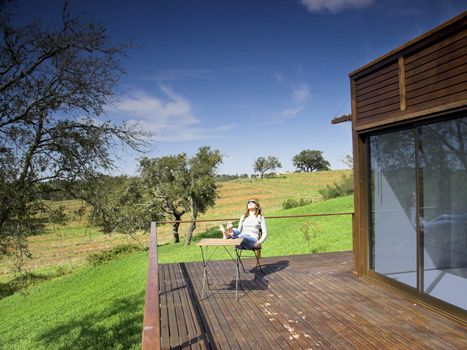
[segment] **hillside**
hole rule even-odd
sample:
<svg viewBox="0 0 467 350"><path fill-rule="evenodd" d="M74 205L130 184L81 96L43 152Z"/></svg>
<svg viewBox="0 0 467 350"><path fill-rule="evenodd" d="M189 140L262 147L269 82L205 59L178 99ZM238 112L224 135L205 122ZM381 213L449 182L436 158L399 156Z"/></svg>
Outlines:
<svg viewBox="0 0 467 350"><path fill-rule="evenodd" d="M17 293L0 300L0 312L2 319L0 326L0 348L19 349L136 349L140 346L148 257L147 251L125 256L93 268L85 267L81 271L33 286L24 294ZM333 216L332 217L293 219L270 219L267 224L269 234L263 250L263 256L275 256L351 249L351 216ZM353 211L353 196L347 196L317 203L298 208L270 213L276 215L286 215L310 213ZM186 247L182 245L169 244L159 247L160 262L201 260L199 248L195 246ZM303 234L303 229L305 223L315 223L319 226L310 225L310 234L316 227L316 235L307 242ZM219 250L213 258L226 259L226 253ZM212 236L219 235L218 231L213 230L200 236Z"/></svg>
<svg viewBox="0 0 467 350"><path fill-rule="evenodd" d="M73 211L82 205L80 201L71 201L49 202L50 207L64 206L73 219L64 226L57 225L53 226L43 217L44 226L35 235L28 238L32 259L27 260L27 268L31 271L39 271L43 273L53 273L65 270L73 270L83 265L90 254L110 249L116 246L124 244L135 244L146 245L148 235L144 232L135 236L137 242L129 236L116 233L111 235L105 235L96 227L88 227L86 217L73 218ZM293 173L274 178L256 179L240 179L223 182L219 182L219 197L214 208L209 209L206 214L199 217L199 219L206 219L232 217L240 217L245 207L246 200L251 197L258 198L266 216L281 209L282 202L290 198L298 199L302 198L318 202L322 200L318 190L339 180L343 174L350 174L350 170L311 173ZM13 267L11 262L4 259L0 261L0 282L8 280L10 271ZM163 225L158 231L159 243L164 244L171 241L171 225ZM207 224L199 224L195 232L196 235L217 227L219 223L215 222ZM181 240L188 229L188 224L180 226ZM188 213L182 219L189 219Z"/></svg>

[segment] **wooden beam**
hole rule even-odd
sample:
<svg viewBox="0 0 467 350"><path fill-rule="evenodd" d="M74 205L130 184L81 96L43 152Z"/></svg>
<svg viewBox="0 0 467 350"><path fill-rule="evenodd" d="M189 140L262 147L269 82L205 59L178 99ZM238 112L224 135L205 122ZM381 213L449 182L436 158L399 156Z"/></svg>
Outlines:
<svg viewBox="0 0 467 350"><path fill-rule="evenodd" d="M264 216L265 219L284 219L293 218L316 217L330 216L349 215L353 215L353 212L337 212L333 213L328 213L306 214L291 215L273 216ZM189 220L167 221L157 221L158 224L164 224L185 223L194 223L192 222L200 223L211 222L234 221L240 219L238 218L218 218L214 219L194 220Z"/></svg>
<svg viewBox="0 0 467 350"><path fill-rule="evenodd" d="M399 84L400 104L400 110L402 111L406 110L407 106L406 101L406 87L405 66L405 57L401 56L398 61L399 65Z"/></svg>
<svg viewBox="0 0 467 350"><path fill-rule="evenodd" d="M160 311L159 288L158 267L157 244L157 233L156 222L151 222L150 233L149 262L146 291L142 337L142 344L141 348L144 350L161 350L160 333Z"/></svg>
<svg viewBox="0 0 467 350"><path fill-rule="evenodd" d="M344 122L351 121L351 114L344 114L344 115L337 117L333 118L331 122L333 124L338 124Z"/></svg>

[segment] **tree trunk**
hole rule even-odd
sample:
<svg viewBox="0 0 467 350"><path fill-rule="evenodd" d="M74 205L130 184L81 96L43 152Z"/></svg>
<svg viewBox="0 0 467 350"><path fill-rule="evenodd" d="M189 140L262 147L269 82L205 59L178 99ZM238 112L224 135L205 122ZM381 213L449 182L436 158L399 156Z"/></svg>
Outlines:
<svg viewBox="0 0 467 350"><path fill-rule="evenodd" d="M190 225L185 241L185 245L190 245L192 240L193 233L196 228L196 224L197 214L198 214L196 209L192 198L190 198L191 219L193 221Z"/></svg>
<svg viewBox="0 0 467 350"><path fill-rule="evenodd" d="M180 240L179 235L179 229L180 223L174 223L172 227L172 232L174 240L174 243L179 243ZM182 217L185 213L185 210L179 210L176 208L175 208L171 210L171 213L176 221L180 221Z"/></svg>
<svg viewBox="0 0 467 350"><path fill-rule="evenodd" d="M196 221L196 216L192 215L191 216L191 220L193 220L193 221L190 225L189 229L188 234L185 241L185 245L190 245L192 240L193 233L196 228L196 224L195 219Z"/></svg>

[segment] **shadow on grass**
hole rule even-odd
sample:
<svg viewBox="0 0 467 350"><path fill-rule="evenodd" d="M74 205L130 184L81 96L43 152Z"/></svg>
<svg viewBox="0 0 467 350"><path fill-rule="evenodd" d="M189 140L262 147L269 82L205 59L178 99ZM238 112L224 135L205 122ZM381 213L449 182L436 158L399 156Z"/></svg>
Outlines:
<svg viewBox="0 0 467 350"><path fill-rule="evenodd" d="M63 350L68 349L121 349L140 348L141 340L142 324L144 309L144 301L145 293L141 292L127 297L114 300L111 306L99 313L85 315L81 317L76 317L53 328L38 336L38 341L48 348L59 349Z"/></svg>
<svg viewBox="0 0 467 350"><path fill-rule="evenodd" d="M30 273L23 275L18 276L11 280L7 282L3 283L0 282L0 300L4 298L14 294L18 292L22 292L27 293L27 288L32 285L52 279L66 274L66 271L61 271L61 270L55 273L46 274L40 274Z"/></svg>

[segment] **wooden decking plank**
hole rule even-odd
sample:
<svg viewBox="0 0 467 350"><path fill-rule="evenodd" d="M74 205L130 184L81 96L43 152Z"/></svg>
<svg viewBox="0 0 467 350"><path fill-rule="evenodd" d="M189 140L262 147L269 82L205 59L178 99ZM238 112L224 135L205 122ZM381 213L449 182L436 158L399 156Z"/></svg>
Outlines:
<svg viewBox="0 0 467 350"><path fill-rule="evenodd" d="M302 319L303 327L308 332L314 331L314 341L319 343L321 341L324 347L329 345L330 349L335 347L345 349L351 349L356 348L341 334L342 326L334 320L324 307L318 304L314 304L314 308L310 308L310 301L305 298L306 291L302 291L302 297L298 297L299 290L292 288L290 284L285 288L278 286L286 284L283 283L287 281L287 274L284 273L275 277L278 287L276 287L280 297L293 298L293 305L287 306L294 311L298 317ZM300 315L298 307L303 310L304 315ZM316 343L310 345L316 345Z"/></svg>
<svg viewBox="0 0 467 350"><path fill-rule="evenodd" d="M333 293L313 293L313 291L303 291L304 295L312 294L313 295L312 299L305 300L309 303L314 303L315 307L319 307L322 313L328 313L331 315L326 322L330 322L331 326L337 334L341 335L345 339L352 339L352 343L350 343L346 340L341 346L355 346L359 348L378 348L381 346L378 342L371 339L367 339L360 337L355 338L349 337L353 334L353 330L348 328L348 321L355 322L352 318L345 317L343 320L341 315L332 313L331 310L336 307L335 300L329 303L325 299L317 299L316 295L322 295L326 298ZM314 276L311 274L306 274L302 273L298 274L294 273L293 278L283 275L282 277L287 279L286 283L289 287L294 286L298 289L304 288L304 286L318 284L316 281L311 281L308 279ZM326 274L317 274L320 279ZM358 333L362 334L362 329L360 328ZM308 314L314 310L307 310ZM331 289L330 285L325 287ZM334 334L332 340L336 339Z"/></svg>
<svg viewBox="0 0 467 350"><path fill-rule="evenodd" d="M171 310L174 310L168 317L172 316L171 331L171 336L170 341L171 347L175 347L180 348L181 346L188 337L186 333L186 329L184 321L183 312L181 309L180 302L176 295L177 289L176 278L177 278L174 272L175 264L170 264L168 271L170 280L170 290L167 297L171 300L172 305Z"/></svg>
<svg viewBox="0 0 467 350"><path fill-rule="evenodd" d="M207 297L215 309L224 316L231 330L233 335L238 343L241 349L250 349L250 343L248 338L249 330L238 319L238 315L232 314L230 310L233 306L231 303L229 304L223 297L219 296L219 288L222 284L222 279L217 275L213 269L215 262L211 262L211 268L210 275L213 283L211 292Z"/></svg>
<svg viewBox="0 0 467 350"><path fill-rule="evenodd" d="M290 317L288 317L288 312L294 307L287 299L281 300L280 306L277 302L281 297L281 293L278 294L278 289L272 288L269 280L260 274L258 276L258 283L262 283L267 290L268 295L269 297L267 302L264 298L262 298L256 302L261 311L264 315L268 316L271 321L276 320L279 331L287 342L290 343L293 348L309 348L309 342L303 334L301 335L294 329L298 326L294 320L292 323Z"/></svg>
<svg viewBox="0 0 467 350"><path fill-rule="evenodd" d="M255 322L261 322L263 331L261 335L266 339L266 342L270 348L292 349L292 346L286 337L284 328L280 325L272 318L268 317L268 315L264 313L260 306L262 302L264 302L264 291L260 290L256 291L244 292L242 289L240 296L240 303L244 308L249 307L251 317L256 317ZM241 280L245 273L241 272ZM244 264L246 265L248 260L244 260ZM255 283L261 284L260 280Z"/></svg>
<svg viewBox="0 0 467 350"><path fill-rule="evenodd" d="M186 318L190 316L188 312L189 312L187 305L182 301L182 292L185 292L185 286L183 283L183 278L180 269L179 264L173 264L174 269L173 270L175 280L174 297L174 301L177 301L178 308L176 308L179 331L181 344L179 345L183 349L187 349L191 347L191 340L194 335L192 331L190 333L190 327L189 325L190 321Z"/></svg>
<svg viewBox="0 0 467 350"><path fill-rule="evenodd" d="M274 335L275 341L280 344L280 348L302 348L299 343L297 343L295 339L288 339L291 335L288 329L284 326L284 322L281 322L281 317L278 317L269 311L265 307L265 299L264 292L268 292L267 296L274 295L270 290L265 290L270 287L263 281L257 278L256 283L263 286L265 289L262 293L261 291L247 293L242 299L246 301L249 300L256 308L258 315L257 317L269 322L269 326L266 325L266 329L273 328L270 333ZM246 268L250 268L251 262L255 267L256 261L253 257L252 259L244 259L243 262ZM245 277L246 273L242 272L242 273Z"/></svg>
<svg viewBox="0 0 467 350"><path fill-rule="evenodd" d="M375 324L367 319L361 316L361 308L358 310L353 309L349 303L349 301L341 297L342 293L342 290L334 290L334 280L328 281L326 277L321 275L320 278L320 283L314 283L315 293L323 296L324 297L320 300L327 305L333 306L330 311L347 329L347 336L354 341L356 346L363 346L368 347L379 348L382 346L393 346L397 347L397 339L393 339L392 345L391 342L387 343L385 338L380 335L375 334L371 330L375 328Z"/></svg>
<svg viewBox="0 0 467 350"><path fill-rule="evenodd" d="M186 332L186 338L181 337L182 342L181 347L186 348L199 349L199 346L197 342L198 335L195 331L190 306L186 299L187 289L186 283L180 269L180 264L174 264L174 272L176 275L175 283L176 282L175 294L175 298L179 300L181 307L182 315L184 319L185 328Z"/></svg>
<svg viewBox="0 0 467 350"><path fill-rule="evenodd" d="M233 263L223 264L223 268L219 269L216 262L211 263L214 285L217 290L208 297L213 299L218 305L225 317L228 319L232 329L236 329L240 337L239 341L242 348L249 349L255 346L256 342L248 326L243 322L244 320L241 313L238 313L237 305L238 303L235 299L235 292L232 290L228 290L229 282L233 276L232 272L234 272Z"/></svg>
<svg viewBox="0 0 467 350"><path fill-rule="evenodd" d="M231 337L232 331L226 320L218 310L212 306L209 298L201 299L202 290L203 266L201 263L191 264L189 272L193 278L194 289L201 306L206 312L206 317L210 328L216 341L216 345L221 349L241 349L236 340L232 341ZM227 340L226 334L230 337Z"/></svg>
<svg viewBox="0 0 467 350"><path fill-rule="evenodd" d="M332 306L332 312L334 316L340 319L342 323L345 323L350 332L350 336L357 340L364 339L372 344L372 346L378 348L385 345L390 346L390 345L397 346L397 340L386 344L386 339L380 335L375 336L375 334L371 330L375 328L375 323L367 318L361 317L361 305L359 305L358 309L354 309L350 300L346 299L343 295L348 293L346 285L347 284L342 284L340 289L336 290L335 287L336 278L332 279L326 278L327 274L321 274L320 279L321 283L314 283L315 292L318 294L323 295L324 299L323 301ZM348 280L347 285L354 282L352 280Z"/></svg>
<svg viewBox="0 0 467 350"><path fill-rule="evenodd" d="M280 271L280 273L275 276L270 276L270 283L276 291L279 298L287 300L293 300L293 303L286 305L287 309L292 310L295 314L294 316L301 324L305 333L310 336L309 340L310 346L322 343L324 347L333 347L332 343L337 343L339 348L348 348L352 345L338 334L336 339L336 334L331 331L334 324L329 324L331 321L323 312L317 313L315 309L308 310L310 305L306 302L304 298L297 299L298 294L306 292L289 285L285 285L285 276L290 274L286 271ZM332 342L328 339L332 337L334 342ZM308 318L305 313L305 312L308 312ZM280 304L284 304L282 300ZM330 335L326 336L327 332ZM309 334L312 333L313 337Z"/></svg>
<svg viewBox="0 0 467 350"><path fill-rule="evenodd" d="M353 340L354 345L358 347L363 346L367 348L371 347L378 348L381 346L381 342L373 338L372 334L367 330L374 326L364 318L359 318L349 310L343 313L339 312L342 305L346 305L347 307L346 301L340 298L342 291L334 291L333 281L326 281L324 274L318 275L318 279L312 282L306 283L314 287L308 292L313 295L322 295L320 302L327 306L327 310L334 316L339 323L345 327L346 337ZM327 293L321 292L324 287L327 291ZM357 333L357 337L353 336Z"/></svg>
<svg viewBox="0 0 467 350"><path fill-rule="evenodd" d="M270 343L264 335L261 329L258 329L258 319L250 307L250 303L242 303L240 299L239 301L235 300L235 295L233 290L231 290L227 293L231 295L223 299L236 310L235 311L237 316L236 319L245 325L241 328L247 328L249 335L247 339L249 340L250 344L254 349L265 345ZM229 269L229 265L222 264L216 263L218 264L214 264L214 269L218 276L223 276L227 275L225 272L226 265ZM273 342L269 345L277 347L278 343ZM239 296L241 297L242 290L239 287ZM234 280L235 276L232 276L232 281ZM223 282L225 285L225 279ZM224 271L224 275L222 274Z"/></svg>
<svg viewBox="0 0 467 350"><path fill-rule="evenodd" d="M424 319L419 312L416 318L411 317L413 310L404 305L411 305L413 304L404 298L393 295L386 295L381 292L388 292L383 290L378 290L378 297L371 299L372 305L369 305L368 302L361 304L358 310L360 316L365 315L374 321L375 328L378 328L378 339L386 339L388 344L392 344L399 342L404 345L412 344L412 348L427 348L431 343L431 347L436 349L447 348L456 349L443 342L436 337L431 337L432 333L431 329L423 325ZM398 338L396 339L387 332L386 320L391 318L391 323L395 321L400 325L405 325L403 330L399 325ZM361 293L367 286L361 285L353 285L352 288ZM394 311L403 309L402 310L406 311L397 313ZM374 293L374 289L369 289L365 290ZM429 338L424 337L420 338L420 335L429 336ZM431 320L426 319L429 324ZM382 287L374 286L379 289ZM421 332L420 325L423 329ZM388 314L387 310L391 311Z"/></svg>
<svg viewBox="0 0 467 350"><path fill-rule="evenodd" d="M268 281L267 274L263 279L266 283L270 287L267 292L269 296L269 302L265 304L265 312L270 314L276 316L278 312L281 312L287 322L287 323L281 325L289 331L288 338L301 337L300 339L304 341L302 344L305 348L312 346L323 346L327 348L334 348L320 333L316 332L312 325L301 316L295 304L295 297L291 295L287 298L287 293L284 289L278 288L279 284L275 285L274 283ZM275 305L280 298L280 305ZM295 314L289 316L290 310ZM291 329L299 327L297 331Z"/></svg>
<svg viewBox="0 0 467 350"><path fill-rule="evenodd" d="M190 309L192 314L193 319L196 333L200 335L201 339L199 342L201 349L211 349L213 344L214 344L211 332L209 326L208 321L205 316L202 308L197 297L195 292L195 288L189 271L185 263L181 263L181 268L184 279L187 286L187 301L190 305Z"/></svg>
<svg viewBox="0 0 467 350"><path fill-rule="evenodd" d="M207 335L205 332L203 321L201 319L196 304L195 300L193 300L193 296L192 287L189 282L188 278L182 270L182 264L178 264L179 271L182 277L181 283L183 286L183 293L179 293L182 301L182 306L186 313L186 318L189 334L191 347L194 349L208 349L207 339ZM183 267L185 266L183 263Z"/></svg>
<svg viewBox="0 0 467 350"><path fill-rule="evenodd" d="M381 295L377 295L373 292L368 297L369 293L365 293L365 297L356 308L355 315L359 320L364 319L372 325L373 337L377 340L381 341L381 343L387 346L397 346L402 347L414 342L414 338L410 334L401 330L398 333L398 337L395 338L387 333L387 328L385 325L387 319L399 319L400 322L406 322L406 320L400 319L399 316L393 313L385 313L388 308L384 303L384 299ZM354 285L347 286L350 288L360 288L361 293L361 286ZM340 312L346 312L346 307L341 307ZM371 312L375 309L379 310L378 314Z"/></svg>
<svg viewBox="0 0 467 350"><path fill-rule="evenodd" d="M167 284L170 279L165 277L165 272L168 268L168 265L159 265L160 304L161 318L161 348L166 349L170 348L170 339L168 315L168 309L167 294L168 288Z"/></svg>
<svg viewBox="0 0 467 350"><path fill-rule="evenodd" d="M363 298L363 294L360 294L362 299L359 305L355 307L357 317L365 317L373 326L377 339L384 340L387 345L388 346L400 344L400 346L406 346L411 343L416 344L416 338L411 337L411 332L398 332L399 336L395 339L392 335L387 333L386 319L391 319L391 322L397 320L399 324L406 324L409 328L411 326L407 319L401 317L393 312L387 313L386 310L394 310L400 307L400 304L396 305L388 305L387 302L391 303L395 300L387 300L380 294L374 295L370 298ZM349 284L348 287L362 293L362 285L357 285L357 283ZM343 312L347 311L346 307L339 310ZM374 290L369 293L375 294ZM377 313L373 312L378 309ZM369 295L365 292L365 296Z"/></svg>
<svg viewBox="0 0 467 350"><path fill-rule="evenodd" d="M165 273L166 283L167 289L166 291L168 315L169 335L169 345L171 349L179 345L180 341L179 340L178 329L174 302L172 290L173 288L173 283L170 271L172 268L173 264L168 264Z"/></svg>
<svg viewBox="0 0 467 350"><path fill-rule="evenodd" d="M230 260L213 262L211 274L213 291L200 302L203 270L202 263L187 263L185 273L190 277L186 280L178 265L166 267L161 265L160 275L161 311L161 340L162 348L192 345L192 347L223 349L273 349L277 348L368 349L467 349L467 327L421 305L414 306L414 302L403 295L394 293L387 288L352 275L353 260L350 252L333 253L269 258L262 258L263 267L281 261L287 263L287 268L275 271L253 281L253 274L240 272L246 290L239 290L240 302L235 301L235 290L223 290L233 281L234 265ZM190 343L193 338L199 340L200 333L206 340L205 332L212 337L213 342ZM254 267L255 259L245 259L245 267ZM260 335L258 329L264 330Z"/></svg>

